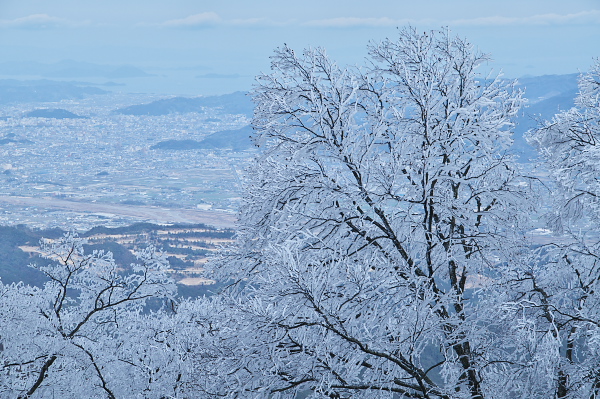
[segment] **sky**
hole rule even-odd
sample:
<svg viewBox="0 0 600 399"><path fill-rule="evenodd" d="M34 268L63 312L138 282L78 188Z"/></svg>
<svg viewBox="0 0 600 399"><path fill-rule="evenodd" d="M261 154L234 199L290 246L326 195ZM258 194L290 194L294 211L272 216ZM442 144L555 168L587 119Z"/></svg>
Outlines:
<svg viewBox="0 0 600 399"><path fill-rule="evenodd" d="M586 71L600 54L600 0L504 0L500 1L476 0L395 0L305 0L299 1L243 0L0 0L0 61L32 61L51 63L67 60L115 65L132 65L153 74L152 78L137 78L126 82L129 90L198 94L208 94L249 89L256 74L269 71L269 57L275 48L285 43L296 49L322 47L341 64L360 64L364 62L367 43L396 37L398 28L409 24L425 31L447 27L454 33L467 38L480 50L492 54L494 68L509 77L532 75L573 73Z"/></svg>

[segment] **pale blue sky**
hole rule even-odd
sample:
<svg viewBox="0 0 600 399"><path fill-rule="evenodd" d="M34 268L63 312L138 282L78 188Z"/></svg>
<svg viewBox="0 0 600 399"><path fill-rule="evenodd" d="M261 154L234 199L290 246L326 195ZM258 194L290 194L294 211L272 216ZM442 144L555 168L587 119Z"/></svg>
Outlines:
<svg viewBox="0 0 600 399"><path fill-rule="evenodd" d="M396 35L396 27L410 23L423 30L434 29L448 25L453 32L466 37L483 51L492 53L495 69L501 69L509 76L569 73L587 69L600 54L600 0L543 1L537 0L476 1L472 0L389 1L317 0L287 1L245 0L0 0L0 50L3 60L54 62L65 59L110 64L129 64L158 73L176 68L196 75L213 74L197 80L204 82L214 81L215 74L227 75L220 79L224 86L247 89L253 76L268 69L268 58L274 48L285 43L299 49L308 46L322 46L341 63L361 63L369 40L379 40Z"/></svg>

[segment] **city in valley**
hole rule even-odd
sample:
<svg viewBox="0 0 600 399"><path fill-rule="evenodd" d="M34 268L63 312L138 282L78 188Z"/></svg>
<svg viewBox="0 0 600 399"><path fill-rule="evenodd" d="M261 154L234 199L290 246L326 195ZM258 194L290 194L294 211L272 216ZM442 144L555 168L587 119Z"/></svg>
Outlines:
<svg viewBox="0 0 600 399"><path fill-rule="evenodd" d="M54 229L77 232L86 236L92 246L109 242L133 252L149 244L155 244L169 257L172 276L180 283L187 286L214 283L202 276L202 265L214 250L231 242L236 217L235 213L240 201L240 174L256 152L249 142L248 135L250 119L248 112L234 113L226 106L196 106L193 112L177 112L160 110L160 100L177 101L174 97L138 94L105 93L74 99L65 99L54 102L19 102L4 106L0 125L0 225L43 231ZM126 107L151 105L157 102L159 109L150 112L158 115L135 115ZM18 248L33 256L37 254L38 234L35 238L18 243ZM204 148L198 143L221 132L233 132L235 137L214 141ZM105 228L126 229L119 232L85 233L98 226Z"/></svg>
<svg viewBox="0 0 600 399"><path fill-rule="evenodd" d="M9 79L0 82L3 108L0 120L0 221L7 244L0 251L7 261L0 268L0 273L5 282L20 281L40 285L43 281L29 274L27 263L40 260L39 238L56 238L68 231L75 231L89 241L90 248L111 250L120 264L135 262L133 253L151 244L164 251L170 262L170 274L179 284L181 293L193 295L207 292L205 287L215 282L204 274L202 266L215 251L233 242L244 170L259 151L250 138L253 105L247 93L239 92L219 96L183 97L153 94L136 94L105 90L106 86L81 82L59 82L40 80L16 84ZM522 166L528 169L532 150L524 141L522 134L536 124L534 115L551 116L555 109L570 107L570 96L577 88L577 74L526 78L519 83L529 97L529 108L518 116L513 151L520 155ZM544 243L550 238L541 224L529 233L537 243Z"/></svg>

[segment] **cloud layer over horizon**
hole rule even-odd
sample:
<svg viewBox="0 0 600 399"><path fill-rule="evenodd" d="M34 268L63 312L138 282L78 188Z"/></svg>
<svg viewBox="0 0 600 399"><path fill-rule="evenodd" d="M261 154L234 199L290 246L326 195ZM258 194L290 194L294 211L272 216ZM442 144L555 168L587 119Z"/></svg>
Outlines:
<svg viewBox="0 0 600 399"><path fill-rule="evenodd" d="M301 4L291 3L274 6L271 0L231 0L226 3L216 0L173 0L169 5L160 0L107 0L82 4L79 0L27 0L5 0L0 6L0 50L7 61L36 61L50 63L65 59L110 64L128 64L143 68L179 70L199 66L207 71L202 81L223 76L253 76L269 68L269 58L274 48L286 43L294 48L324 47L341 65L363 63L368 43L396 35L396 28L408 25L424 30L448 28L454 33L466 38L483 51L492 55L496 61L494 68L503 70L510 76L568 73L586 70L600 52L600 4L594 0L572 0L568 3L556 0L505 0L501 3L470 0L431 0L426 4L403 0L391 4L386 0L372 0L368 3L352 0L306 0ZM235 78L247 85L251 85L251 79Z"/></svg>
<svg viewBox="0 0 600 399"><path fill-rule="evenodd" d="M264 17L236 18L225 18L213 11L205 11L177 18L165 20L159 23L144 21L133 22L127 25L122 25L121 28L141 27L152 28L156 27L169 28L205 28L223 26L253 26L274 27L305 26L310 27L333 28L371 27L375 28L411 25L437 27L446 26L478 26L483 27L490 26L573 25L600 25L600 8L572 13L541 13L518 17L498 15L459 19L424 18L419 19L411 18L372 17L340 16L330 18L301 20L296 18L276 22ZM37 13L11 19L0 19L0 28L9 29L41 29L84 28L97 26L103 23L87 19L80 21L71 20L64 18L43 13Z"/></svg>

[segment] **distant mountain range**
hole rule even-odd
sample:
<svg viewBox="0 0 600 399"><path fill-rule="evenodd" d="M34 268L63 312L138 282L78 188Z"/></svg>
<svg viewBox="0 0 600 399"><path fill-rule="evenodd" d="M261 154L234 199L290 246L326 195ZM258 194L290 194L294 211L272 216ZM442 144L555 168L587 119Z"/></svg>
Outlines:
<svg viewBox="0 0 600 399"><path fill-rule="evenodd" d="M574 100L578 92L578 82L579 74L568 74L566 75L548 75L533 77L527 77L518 79L519 83L517 87L525 90L525 96L528 100L528 103L522 110L516 121L513 149L521 156L523 162L537 155L533 148L527 143L523 136L527 131L536 127L544 120L551 120L557 112L570 109L574 106Z"/></svg>
<svg viewBox="0 0 600 399"><path fill-rule="evenodd" d="M0 75L15 76L37 76L49 78L89 78L96 77L114 79L120 79L153 76L138 68L127 65L116 66L66 60L51 64L29 61L21 62L9 61L0 63Z"/></svg>
<svg viewBox="0 0 600 399"><path fill-rule="evenodd" d="M171 150L225 149L230 149L236 151L241 151L254 147L250 137L252 133L252 129L249 125L240 129L234 130L229 130L221 131L211 134L201 141L189 140L170 140L162 141L151 147L152 149Z"/></svg>
<svg viewBox="0 0 600 399"><path fill-rule="evenodd" d="M0 138L0 145L11 144L9 143L24 144L33 144L34 142L30 140L26 139L21 139L17 138L16 134L12 133L7 133L4 137ZM2 173L6 174L10 174L10 171L11 170L7 169Z"/></svg>
<svg viewBox="0 0 600 399"><path fill-rule="evenodd" d="M64 82L48 80L36 80L22 81L10 79L0 80L0 104L38 102L54 102L69 99L80 99L89 95L106 94L108 92L99 88L72 82Z"/></svg>
<svg viewBox="0 0 600 399"><path fill-rule="evenodd" d="M58 119L87 119L87 117L78 115L64 109L37 109L29 112L24 115L26 117L36 117Z"/></svg>
<svg viewBox="0 0 600 399"><path fill-rule="evenodd" d="M0 138L0 145L11 144L9 143L28 144L33 144L33 141L26 139L16 139L8 137L4 137L6 138ZM10 173L5 170L4 174L5 173L6 174Z"/></svg>
<svg viewBox="0 0 600 399"><path fill-rule="evenodd" d="M522 136L526 131L537 126L540 121L551 119L556 112L571 108L578 91L578 73L565 75L550 75L520 78L517 87L525 90L525 96L529 101L516 120L514 149L524 160L536 156L533 150ZM251 118L253 111L253 104L246 92L235 92L230 94L201 97L176 97L158 100L145 104L139 104L117 109L116 114L143 116L157 116L178 113L203 112L206 107L216 109L223 114L243 114ZM32 102L52 102L68 99L78 99L91 95L109 93L89 83L42 80L22 81L7 79L0 81L0 104ZM76 75L82 76L103 74L107 76L113 73L112 77L121 76L148 76L145 72L127 67L112 67L93 64L69 62L50 64L5 62L0 64L0 74L20 73L21 74L36 73L46 68L44 73L57 76ZM219 138L210 136L201 142L193 141L173 141L158 143L155 148L174 149L217 148L250 148L251 144L243 134L237 136L231 133L220 132ZM57 113L42 117L71 118L78 116ZM26 116L43 116L32 114ZM217 121L212 118L206 121Z"/></svg>
<svg viewBox="0 0 600 399"><path fill-rule="evenodd" d="M253 112L253 104L248 96L246 92L234 92L234 93L216 96L198 97L176 97L154 101L150 103L130 106L114 110L118 114L142 116L145 115L158 116L176 113L201 112L205 108L220 108L222 113L233 114L243 114L251 116Z"/></svg>
<svg viewBox="0 0 600 399"><path fill-rule="evenodd" d="M541 120L550 120L557 111L571 108L574 104L574 99L578 91L577 85L579 74L569 74L565 75L550 75L531 77L525 77L518 80L517 88L523 89L528 102L516 120L514 149L524 160L535 156L534 151L527 143L523 136L526 131L535 127ZM200 112L206 107L215 108L221 108L223 113L241 113L251 117L253 110L253 105L247 93L240 92L219 96L189 98L185 97L177 97L155 101L147 104L134 105L116 110L115 113L130 115L165 115L175 113ZM172 149L191 149L208 148L209 143L190 140L186 141L171 140L157 144L155 148ZM228 139L224 139L220 143L224 142ZM248 148L252 145L248 142Z"/></svg>

